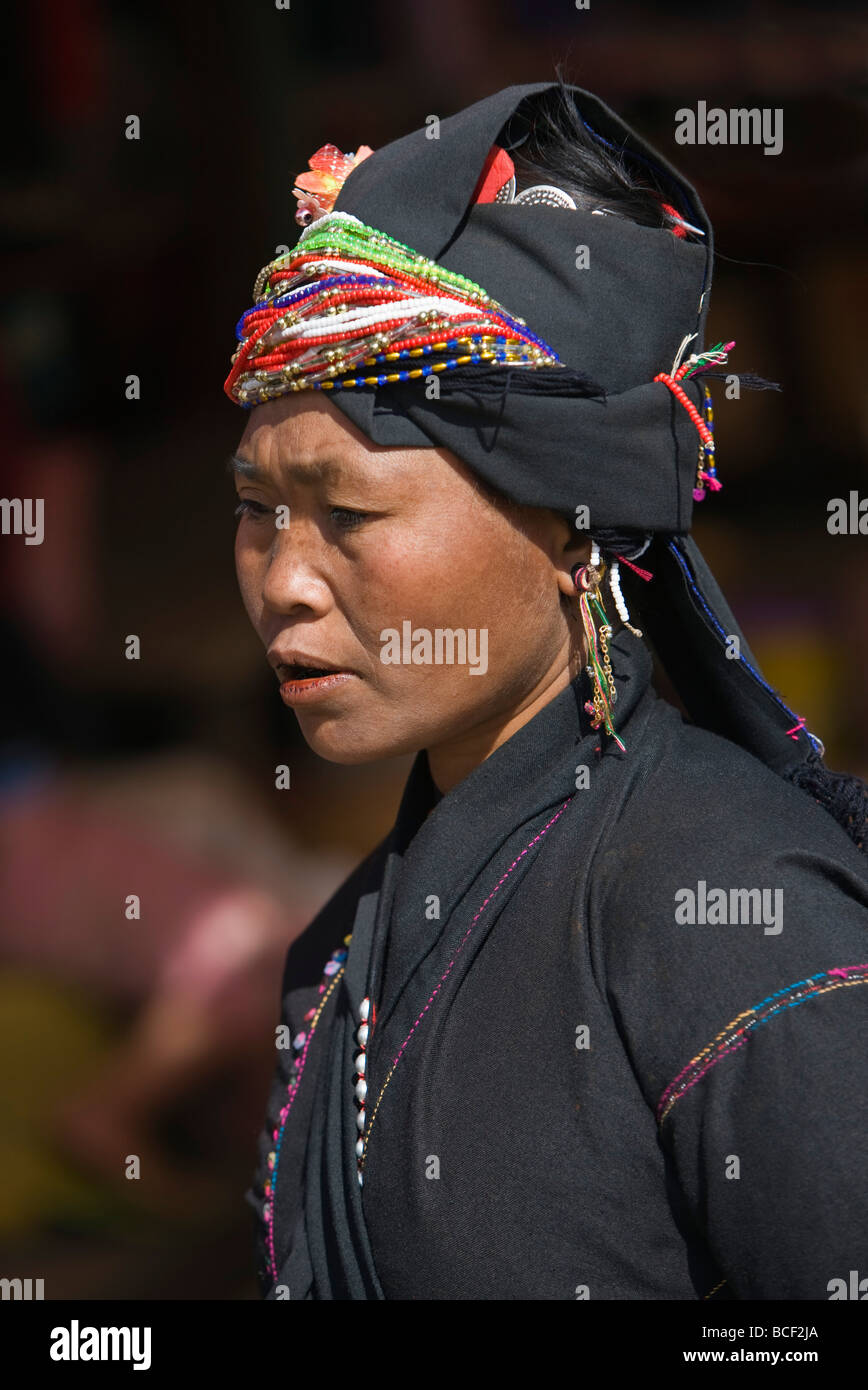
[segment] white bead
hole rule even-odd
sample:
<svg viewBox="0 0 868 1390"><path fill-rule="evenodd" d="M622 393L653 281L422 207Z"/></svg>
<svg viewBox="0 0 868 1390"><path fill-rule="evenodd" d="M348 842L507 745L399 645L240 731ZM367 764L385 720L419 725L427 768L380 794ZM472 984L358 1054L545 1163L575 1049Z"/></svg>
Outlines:
<svg viewBox="0 0 868 1390"><path fill-rule="evenodd" d="M358 1181L360 1186L364 1185L363 1184L363 1175L361 1170L358 1171Z"/></svg>
<svg viewBox="0 0 868 1390"><path fill-rule="evenodd" d="M358 1158L362 1157L364 1153L364 1141L361 1137L356 1141L355 1151Z"/></svg>
<svg viewBox="0 0 868 1390"><path fill-rule="evenodd" d="M364 1131L365 1123L365 1111L363 1106L358 1113L356 1119L357 1127L360 1132Z"/></svg>
<svg viewBox="0 0 868 1390"><path fill-rule="evenodd" d="M610 587L618 614L625 626L636 636L642 636L642 632L631 624L629 612L620 587L620 575L619 564L618 560L613 560L610 571Z"/></svg>
<svg viewBox="0 0 868 1390"><path fill-rule="evenodd" d="M356 1097L361 1101L364 1101L367 1093L367 1082L361 1077L357 1082L354 1089Z"/></svg>
<svg viewBox="0 0 868 1390"><path fill-rule="evenodd" d="M363 1077L366 1070L366 1054L362 1052L356 1056L355 1061L356 1072Z"/></svg>
<svg viewBox="0 0 868 1390"><path fill-rule="evenodd" d="M365 1022L358 1027L356 1035L357 1042L360 1047L365 1047L369 1036L369 1027Z"/></svg>
<svg viewBox="0 0 868 1390"><path fill-rule="evenodd" d="M369 1016L370 999L366 997L366 998L362 1000L359 1010L360 1017L363 1022L366 1022Z"/></svg>
<svg viewBox="0 0 868 1390"><path fill-rule="evenodd" d="M619 564L617 560L613 560L610 570L610 587L614 598L616 609L622 621L626 624L629 620L629 616L620 586Z"/></svg>

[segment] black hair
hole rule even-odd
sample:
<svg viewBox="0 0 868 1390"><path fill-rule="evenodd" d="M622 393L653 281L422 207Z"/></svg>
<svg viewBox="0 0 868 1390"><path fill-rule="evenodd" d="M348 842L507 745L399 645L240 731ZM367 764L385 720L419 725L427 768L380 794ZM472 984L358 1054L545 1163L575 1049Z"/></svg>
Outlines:
<svg viewBox="0 0 868 1390"><path fill-rule="evenodd" d="M549 183L563 189L581 209L592 210L599 208L643 226L662 228L672 226L672 220L661 205L677 196L667 188L663 173L625 148L618 149L602 142L588 127L559 71L557 85L522 102L500 136L515 165L516 192L537 183ZM699 240L697 233L687 232L688 240Z"/></svg>

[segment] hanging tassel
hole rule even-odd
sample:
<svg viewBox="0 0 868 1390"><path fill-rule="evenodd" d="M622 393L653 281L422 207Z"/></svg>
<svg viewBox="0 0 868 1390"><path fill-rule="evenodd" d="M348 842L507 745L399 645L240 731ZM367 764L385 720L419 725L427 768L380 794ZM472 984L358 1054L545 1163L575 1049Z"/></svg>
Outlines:
<svg viewBox="0 0 868 1390"><path fill-rule="evenodd" d="M598 546L592 545L591 562L577 571L574 580L578 594L588 653L588 673L593 683L593 699L584 706L591 717L591 727L596 730L603 726L622 752L627 750L615 731L611 707L618 700L607 643L612 631L599 595L600 572ZM594 609L601 620L599 635L593 617Z"/></svg>
<svg viewBox="0 0 868 1390"><path fill-rule="evenodd" d="M680 366L674 368L671 374L676 381L691 377L711 367L725 364L727 360L729 351L736 345L734 340L725 344L721 342L700 354L693 354Z"/></svg>
<svg viewBox="0 0 868 1390"><path fill-rule="evenodd" d="M705 421L685 392L681 383L713 367L725 365L730 350L735 346L735 342L719 343L700 354L693 354L678 366L687 343L697 335L693 334L682 340L670 373L661 372L655 376L654 381L664 383L687 411L700 436L699 455L693 497L696 502L703 500L707 490L719 491L722 486L716 476L713 428L713 412L710 391L705 383L701 383L705 415Z"/></svg>
<svg viewBox="0 0 868 1390"><path fill-rule="evenodd" d="M618 555L618 563L625 564L635 573L646 582L651 581L654 577L651 572L639 567L632 562L632 560L623 555Z"/></svg>

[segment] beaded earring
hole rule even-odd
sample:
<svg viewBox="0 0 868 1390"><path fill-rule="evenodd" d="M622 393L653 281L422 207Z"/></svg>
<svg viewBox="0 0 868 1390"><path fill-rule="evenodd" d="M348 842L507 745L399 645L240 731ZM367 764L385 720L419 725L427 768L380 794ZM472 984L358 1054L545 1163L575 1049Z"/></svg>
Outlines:
<svg viewBox="0 0 868 1390"><path fill-rule="evenodd" d="M585 709L591 717L591 727L596 730L603 727L621 750L625 752L625 745L615 732L611 709L617 700L617 693L612 670L608 643L612 633L600 592L602 573L599 548L593 541L589 564L574 568L573 577L579 598L579 605L586 639L588 662L586 669L592 684L592 700L586 703ZM595 624L594 613L602 620L598 629Z"/></svg>
<svg viewBox="0 0 868 1390"><path fill-rule="evenodd" d="M616 610L623 625L637 637L642 637L642 631L631 624L629 612L620 585L620 569L619 562L616 558L611 561L609 576L609 583Z"/></svg>

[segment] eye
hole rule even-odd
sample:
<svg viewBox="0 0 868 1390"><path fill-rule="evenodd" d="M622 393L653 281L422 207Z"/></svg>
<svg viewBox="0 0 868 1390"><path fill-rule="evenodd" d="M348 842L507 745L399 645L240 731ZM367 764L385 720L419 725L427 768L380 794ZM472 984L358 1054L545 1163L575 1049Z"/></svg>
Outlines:
<svg viewBox="0 0 868 1390"><path fill-rule="evenodd" d="M367 513L340 507L334 507L330 509L330 513L336 524L340 529L348 530L353 529L361 523L369 514Z"/></svg>
<svg viewBox="0 0 868 1390"><path fill-rule="evenodd" d="M234 512L235 517L240 519L246 516L250 516L254 519L261 519L267 516L271 515L271 509L262 504L251 499L240 498L239 503Z"/></svg>

